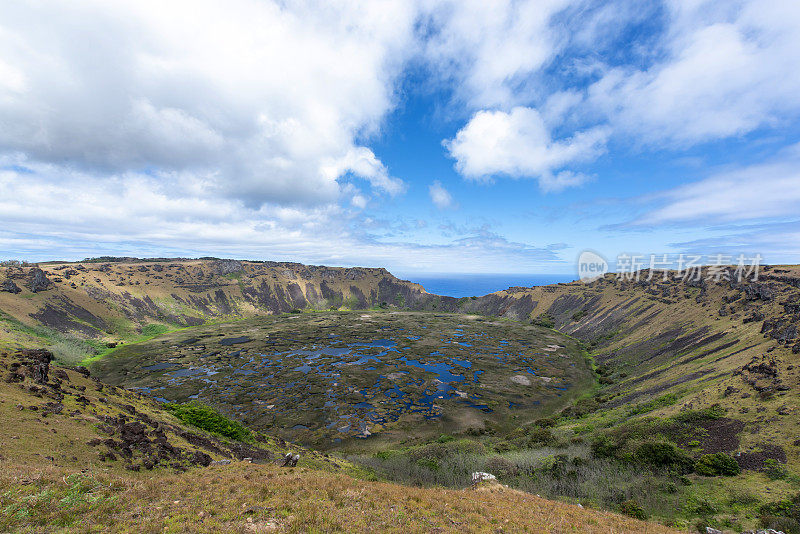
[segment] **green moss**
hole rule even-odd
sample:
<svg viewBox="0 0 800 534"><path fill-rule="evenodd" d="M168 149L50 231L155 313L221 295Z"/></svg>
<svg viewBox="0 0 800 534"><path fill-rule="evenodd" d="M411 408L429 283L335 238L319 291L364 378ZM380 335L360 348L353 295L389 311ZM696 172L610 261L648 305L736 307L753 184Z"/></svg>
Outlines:
<svg viewBox="0 0 800 534"><path fill-rule="evenodd" d="M166 404L164 408L184 422L191 425L210 432L241 441L245 441L251 439L252 435L250 431L241 424L222 415L212 408L196 402L180 404L176 403Z"/></svg>

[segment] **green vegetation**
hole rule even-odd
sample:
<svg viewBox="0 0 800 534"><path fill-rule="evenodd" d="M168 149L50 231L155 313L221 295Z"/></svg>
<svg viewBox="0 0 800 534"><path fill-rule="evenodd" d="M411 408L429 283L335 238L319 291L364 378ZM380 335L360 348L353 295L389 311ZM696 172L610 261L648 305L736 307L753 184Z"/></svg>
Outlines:
<svg viewBox="0 0 800 534"><path fill-rule="evenodd" d="M705 476L734 476L740 474L740 468L737 462L730 456L721 452L703 455L697 462L694 468L696 473Z"/></svg>
<svg viewBox="0 0 800 534"><path fill-rule="evenodd" d="M74 365L81 361L89 355L95 355L101 349L101 344L94 340L87 340L75 334L61 332L41 325L29 326L0 310L0 326L4 326L12 332L20 334L30 340L26 343L32 345L38 344L45 346L50 350L58 361L66 365Z"/></svg>
<svg viewBox="0 0 800 534"><path fill-rule="evenodd" d="M167 325L155 323L150 323L142 328L141 335L145 338L150 339L158 335L164 334L170 330L170 329Z"/></svg>
<svg viewBox="0 0 800 534"><path fill-rule="evenodd" d="M674 392L667 394L655 398L647 402L635 405L628 408L628 415L636 415L650 412L673 404L680 398L680 393Z"/></svg>
<svg viewBox="0 0 800 534"><path fill-rule="evenodd" d="M635 499L631 499L625 501L620 504L620 512L637 519L643 520L647 519L647 515L642 507L638 503Z"/></svg>
<svg viewBox="0 0 800 534"><path fill-rule="evenodd" d="M39 528L47 526L59 528L71 527L87 513L107 515L118 510L122 504L112 495L114 487L105 487L95 479L91 473L73 473L64 477L62 484L54 484L43 487L38 485L17 486L0 493L0 531L10 531L20 524L27 524Z"/></svg>
<svg viewBox="0 0 800 534"><path fill-rule="evenodd" d="M92 374L112 383L148 388L169 401L186 402L193 398L227 412L225 406L236 405L244 423L279 434L285 439L324 448L360 447L364 436L381 435L390 442L405 440L410 428L414 436L428 441L444 434L456 435L470 426L481 428L488 422L506 432L565 406L594 381L578 343L561 335L511 321L499 321L489 329L478 318L425 312L356 312L344 311L279 315L196 327L165 334L150 342L129 344L114 350L114 357L97 360L91 367ZM526 443L549 443L553 438L545 431L525 436ZM508 354L499 359L496 346L503 345Z"/></svg>
<svg viewBox="0 0 800 534"><path fill-rule="evenodd" d="M547 328L551 328L551 329L555 327L555 319L548 314L542 314L537 317L533 319L532 324L543 327Z"/></svg>
<svg viewBox="0 0 800 534"><path fill-rule="evenodd" d="M184 422L201 429L233 439L240 441L246 441L252 438L251 432L241 424L222 415L211 407L196 402L183 404L175 403L164 404L165 409Z"/></svg>
<svg viewBox="0 0 800 534"><path fill-rule="evenodd" d="M788 534L796 534L800 533L800 493L790 498L781 501L764 504L759 509L761 525L765 528L770 528L782 531Z"/></svg>
<svg viewBox="0 0 800 534"><path fill-rule="evenodd" d="M589 313L585 310L581 310L579 311L574 313L571 317L573 321L578 321L587 315Z"/></svg>

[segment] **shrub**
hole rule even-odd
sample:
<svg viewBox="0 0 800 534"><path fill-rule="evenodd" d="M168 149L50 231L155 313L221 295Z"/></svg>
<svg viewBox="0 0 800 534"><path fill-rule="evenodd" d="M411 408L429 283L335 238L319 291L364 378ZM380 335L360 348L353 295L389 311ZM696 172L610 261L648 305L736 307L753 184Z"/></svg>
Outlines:
<svg viewBox="0 0 800 534"><path fill-rule="evenodd" d="M537 428L528 433L527 446L538 446L552 444L556 442L556 439L552 432L549 428Z"/></svg>
<svg viewBox="0 0 800 534"><path fill-rule="evenodd" d="M721 452L703 455L695 464L695 472L704 476L734 476L740 474L740 467L733 457Z"/></svg>
<svg viewBox="0 0 800 534"><path fill-rule="evenodd" d="M485 447L479 442L468 440L457 440L444 443L435 442L412 449L408 452L408 456L414 461L422 459L428 459L441 460L449 457L457 453L467 453L480 454L486 451Z"/></svg>
<svg viewBox="0 0 800 534"><path fill-rule="evenodd" d="M587 311L585 310L581 310L577 312L576 312L572 315L572 319L573 321L577 321L587 315Z"/></svg>
<svg viewBox="0 0 800 534"><path fill-rule="evenodd" d="M789 474L785 467L780 464L774 459L766 459L764 462L764 467L763 471L767 477L768 477L772 480L780 480L788 478Z"/></svg>
<svg viewBox="0 0 800 534"><path fill-rule="evenodd" d="M687 410L680 413L674 417L675 422L686 423L692 424L701 422L707 420L715 420L724 417L726 412L724 408L717 404L700 410Z"/></svg>
<svg viewBox="0 0 800 534"><path fill-rule="evenodd" d="M431 458L420 458L416 460L416 464L424 468L428 469L432 471L437 471L441 468L437 459Z"/></svg>
<svg viewBox="0 0 800 534"><path fill-rule="evenodd" d="M763 527L782 531L788 534L793 534L800 533L800 494L794 495L794 497L781 501L764 504L759 509L760 517L760 521Z"/></svg>
<svg viewBox="0 0 800 534"><path fill-rule="evenodd" d="M553 418L549 418L545 417L544 418L540 418L535 421L534 422L535 425L540 427L543 428L549 428L555 426L556 422Z"/></svg>
<svg viewBox="0 0 800 534"><path fill-rule="evenodd" d="M620 512L631 517L642 520L646 520L648 516L643 509L636 500L631 499L625 501L620 504Z"/></svg>
<svg viewBox="0 0 800 534"><path fill-rule="evenodd" d="M617 445L610 437L603 435L601 435L594 438L591 443L591 450L593 455L599 458L614 458L617 451Z"/></svg>
<svg viewBox="0 0 800 534"><path fill-rule="evenodd" d="M666 442L648 442L638 446L635 452L636 459L644 463L660 467L671 467L686 468L691 466L692 460L685 452L672 443Z"/></svg>
<svg viewBox="0 0 800 534"><path fill-rule="evenodd" d="M210 432L241 441L251 438L251 434L249 430L238 422L230 419L220 414L212 408L198 403L194 402L182 404L176 403L166 404L165 407L168 411L184 422L191 425Z"/></svg>
<svg viewBox="0 0 800 534"><path fill-rule="evenodd" d="M502 478L507 477L519 475L519 467L511 461L501 456L498 456L488 459L485 465L485 471Z"/></svg>
<svg viewBox="0 0 800 534"><path fill-rule="evenodd" d="M554 328L555 324L554 318L547 314L543 314L533 319L532 324L543 327L548 328Z"/></svg>

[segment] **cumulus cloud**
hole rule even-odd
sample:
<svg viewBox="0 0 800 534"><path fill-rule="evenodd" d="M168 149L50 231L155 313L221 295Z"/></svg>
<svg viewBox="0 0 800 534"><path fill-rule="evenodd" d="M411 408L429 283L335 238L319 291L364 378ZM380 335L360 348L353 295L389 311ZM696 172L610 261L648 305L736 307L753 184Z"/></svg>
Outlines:
<svg viewBox="0 0 800 534"><path fill-rule="evenodd" d="M444 209L452 207L454 203L452 196L442 184L439 180L435 180L429 187L429 194L432 202L440 209Z"/></svg>
<svg viewBox="0 0 800 534"><path fill-rule="evenodd" d="M223 195L247 201L252 207L267 203L320 203L336 201L344 173L365 179L374 189L392 194L402 191L402 181L391 177L382 163L357 140L377 132L384 114L393 107L393 81L402 67L416 15L413 5L402 1L374 3L347 2L321 5L247 0L217 0L164 2L83 0L75 3L4 3L0 8L0 152L19 152L39 162L66 164L86 172L107 173L139 172L143 169L198 173Z"/></svg>
<svg viewBox="0 0 800 534"><path fill-rule="evenodd" d="M485 180L496 174L504 174L514 178L527 177L539 177L542 189L553 190L581 184L587 177L569 172L556 173L552 172L570 163L592 159L602 153L608 133L604 128L596 128L575 133L570 139L553 140L547 126L536 108L516 107L509 112L497 111L481 111L475 114L466 126L457 133L454 139L448 141L444 144L456 162L456 169L468 179Z"/></svg>
<svg viewBox="0 0 800 534"><path fill-rule="evenodd" d="M354 212L333 203L315 207L275 206L249 207L240 200L219 198L211 191L198 187L189 195L170 186L161 177L129 174L100 177L50 164L34 163L6 158L0 161L0 209L4 224L0 226L0 252L0 256L27 259L74 259L102 255L199 256L203 255L297 261L317 264L383 266L403 272L433 272L444 268L464 272L505 271L534 272L561 259L551 251L526 244L505 242L497 235L490 240L457 236L447 242L423 245L403 240L402 236L425 228L427 224L420 220L409 221L408 228L392 227L385 221L357 217ZM386 230L396 235L394 240L376 239L366 231Z"/></svg>
<svg viewBox="0 0 800 534"><path fill-rule="evenodd" d="M480 0L296 2L273 0L79 1L71 2L0 2L0 221L0 250L35 250L50 254L108 243L105 253L120 249L254 255L324 262L390 264L394 253L425 266L435 258L453 265L467 251L465 242L432 249L379 242L351 232L361 210L395 202L408 186L370 147L399 100L400 83L410 68L423 67L437 98L451 99L447 117L459 129L443 146L465 179L490 181L499 176L536 179L544 192L577 186L593 178L583 167L610 148L633 142L647 148L681 148L792 124L800 112L800 69L796 68L800 38L800 4L778 0L743 0L732 2L663 0L646 4L632 0L612 0L600 8L585 0ZM785 154L765 164L717 173L703 181L668 191L648 216L650 222L671 223L790 216L798 210L798 161ZM453 206L453 199L440 183L428 188L436 206Z"/></svg>
<svg viewBox="0 0 800 534"><path fill-rule="evenodd" d="M777 124L800 112L800 71L797 67L797 51L800 47L800 3L777 0L744 1L728 4L710 1L685 2L672 0L666 3L668 18L666 37L660 45L664 58L641 69L623 65L608 68L602 77L588 89L588 105L604 113L619 132L636 135L642 144L670 143L684 146L746 133L763 126Z"/></svg>
<svg viewBox="0 0 800 534"><path fill-rule="evenodd" d="M552 17L574 2L567 0L547 0L525 1L501 0L490 2L479 0L444 0L423 5L425 25L424 57L429 62L434 73L453 85L458 99L467 102L473 109L500 106L529 99L531 92L523 88L530 76L548 64L559 50L563 35L561 30L551 24Z"/></svg>

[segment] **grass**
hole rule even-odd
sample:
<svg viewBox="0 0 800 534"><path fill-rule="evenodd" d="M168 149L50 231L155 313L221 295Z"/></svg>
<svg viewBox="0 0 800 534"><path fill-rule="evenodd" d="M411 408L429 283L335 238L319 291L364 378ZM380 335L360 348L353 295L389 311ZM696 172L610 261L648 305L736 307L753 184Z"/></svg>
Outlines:
<svg viewBox="0 0 800 534"><path fill-rule="evenodd" d="M79 365L88 366L112 354L116 351L125 346L133 345L145 342L164 334L184 330L191 327L175 327L160 323L150 323L142 327L141 333L127 336L127 343L120 343L113 347L104 346L96 350L92 353L85 353L83 358L79 361Z"/></svg>
<svg viewBox="0 0 800 534"><path fill-rule="evenodd" d="M0 518L0 530L53 530L65 528L75 531L138 532L366 532L496 532L503 529L533 532L573 532L578 533L645 532L655 534L675 532L665 527L646 523L627 517L545 500L532 495L495 486L473 490L420 489L379 482L367 482L344 476L301 468L283 469L268 465L236 464L193 470L181 475L159 474L148 476L107 473L93 470L82 475L56 468L35 468L4 463L0 483L4 489Z"/></svg>

